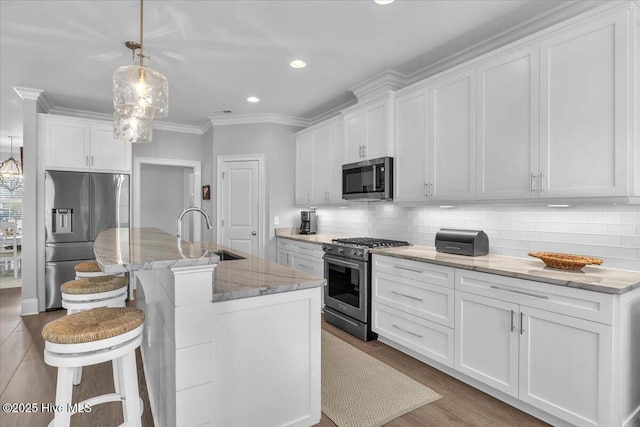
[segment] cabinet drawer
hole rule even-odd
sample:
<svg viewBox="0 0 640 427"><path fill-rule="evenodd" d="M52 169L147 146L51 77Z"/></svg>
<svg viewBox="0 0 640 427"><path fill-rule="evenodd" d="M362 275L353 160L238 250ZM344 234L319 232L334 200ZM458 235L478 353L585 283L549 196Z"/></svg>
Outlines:
<svg viewBox="0 0 640 427"><path fill-rule="evenodd" d="M455 289L476 294L537 308L548 311L611 325L613 324L614 310L614 296L608 294L527 280L465 270L456 269Z"/></svg>
<svg viewBox="0 0 640 427"><path fill-rule="evenodd" d="M291 250L300 254L307 256L316 257L314 258L322 259L324 253L321 245L296 241L291 241Z"/></svg>
<svg viewBox="0 0 640 427"><path fill-rule="evenodd" d="M277 248L279 249L292 250L292 245L293 241L288 239L281 238L277 238Z"/></svg>
<svg viewBox="0 0 640 427"><path fill-rule="evenodd" d="M454 357L454 330L375 302L372 306L372 313L373 331L424 356L439 362L446 366L453 367Z"/></svg>
<svg viewBox="0 0 640 427"><path fill-rule="evenodd" d="M324 264L322 260L318 261L311 258L299 256L295 254L292 257L291 268L295 269L314 276L320 277L324 277Z"/></svg>
<svg viewBox="0 0 640 427"><path fill-rule="evenodd" d="M376 271L372 278L372 290L373 300L394 308L443 325L449 327L454 327L454 289L441 286L437 286L414 280Z"/></svg>
<svg viewBox="0 0 640 427"><path fill-rule="evenodd" d="M400 258L374 254L373 257L373 271L387 273L398 277L407 278L435 285L453 288L455 277L453 268Z"/></svg>

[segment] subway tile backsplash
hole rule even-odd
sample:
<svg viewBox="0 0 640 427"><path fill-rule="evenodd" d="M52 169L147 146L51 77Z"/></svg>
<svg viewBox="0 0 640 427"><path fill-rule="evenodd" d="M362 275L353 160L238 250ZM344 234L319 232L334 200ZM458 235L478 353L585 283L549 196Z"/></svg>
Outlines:
<svg viewBox="0 0 640 427"><path fill-rule="evenodd" d="M566 208L550 208L546 206L459 206L452 209L445 209L435 206L406 207L388 203L369 203L371 204L352 205L347 208L318 208L318 232L344 236L371 236L406 240L416 245L435 246L435 235L440 228L458 228L479 229L488 233L490 244L490 253L518 257L527 257L528 251L551 251L595 256L603 259L603 267L640 271L640 207L635 205L587 206L573 206Z"/></svg>

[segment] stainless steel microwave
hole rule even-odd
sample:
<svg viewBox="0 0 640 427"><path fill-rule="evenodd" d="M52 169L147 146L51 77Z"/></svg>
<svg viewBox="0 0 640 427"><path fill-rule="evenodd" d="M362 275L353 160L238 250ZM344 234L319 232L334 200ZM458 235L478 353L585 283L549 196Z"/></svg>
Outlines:
<svg viewBox="0 0 640 427"><path fill-rule="evenodd" d="M375 159L342 165L342 195L344 200L392 200L393 196L393 159L389 156Z"/></svg>

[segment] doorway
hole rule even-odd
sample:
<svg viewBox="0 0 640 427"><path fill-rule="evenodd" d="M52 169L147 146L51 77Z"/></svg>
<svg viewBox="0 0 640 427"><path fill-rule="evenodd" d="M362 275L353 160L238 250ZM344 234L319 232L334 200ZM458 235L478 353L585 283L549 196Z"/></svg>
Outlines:
<svg viewBox="0 0 640 427"><path fill-rule="evenodd" d="M251 155L218 156L217 161L218 178L217 183L217 241L223 245L264 259L265 231L265 177L264 154Z"/></svg>
<svg viewBox="0 0 640 427"><path fill-rule="evenodd" d="M201 162L169 159L134 157L133 210L133 227L151 227L160 229L169 234L176 235L177 231L177 219L180 213L187 207L200 207L201 167ZM201 240L201 224L200 217L193 217L186 215L183 222L182 235L184 240L194 241Z"/></svg>

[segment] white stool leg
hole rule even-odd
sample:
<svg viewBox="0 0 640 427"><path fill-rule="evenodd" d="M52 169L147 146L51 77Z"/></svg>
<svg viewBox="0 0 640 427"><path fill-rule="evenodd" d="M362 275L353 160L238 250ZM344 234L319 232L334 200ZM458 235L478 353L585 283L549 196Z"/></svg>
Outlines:
<svg viewBox="0 0 640 427"><path fill-rule="evenodd" d="M112 360L112 364L114 385L115 393L124 395L123 386L124 377L123 379L122 357L116 359ZM122 399L123 418L126 422L127 418L127 411L126 400Z"/></svg>
<svg viewBox="0 0 640 427"><path fill-rule="evenodd" d="M82 377L82 367L75 367L77 368L73 368L74 373L73 378L73 386L78 385L81 383Z"/></svg>
<svg viewBox="0 0 640 427"><path fill-rule="evenodd" d="M123 380L121 384L125 397L124 403L126 406L126 417L124 420L127 425L133 427L141 427L141 410L139 402L139 398L137 372L135 355L135 351L131 351L121 357L120 365L121 371L120 375Z"/></svg>
<svg viewBox="0 0 640 427"><path fill-rule="evenodd" d="M69 411L72 400L72 395L73 387L72 383L74 374L74 368L58 367L57 376L56 399L56 408L62 410L56 410L53 423L53 427L70 427L70 419L72 414Z"/></svg>

